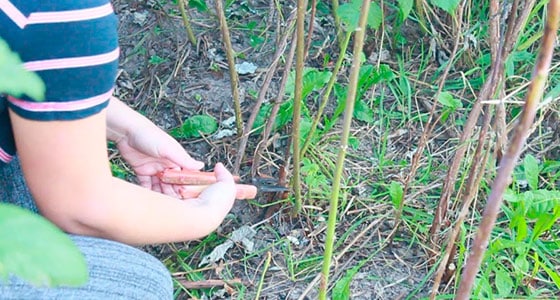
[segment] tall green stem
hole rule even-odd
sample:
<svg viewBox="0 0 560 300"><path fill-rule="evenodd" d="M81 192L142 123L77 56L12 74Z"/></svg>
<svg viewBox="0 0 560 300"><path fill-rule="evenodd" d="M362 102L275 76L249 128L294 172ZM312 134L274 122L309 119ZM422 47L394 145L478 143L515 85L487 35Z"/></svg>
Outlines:
<svg viewBox="0 0 560 300"><path fill-rule="evenodd" d="M187 36L190 42L195 47L197 43L196 38L192 29L188 15L185 7L186 5L185 0L179 0L178 3L182 18L187 34Z"/></svg>
<svg viewBox="0 0 560 300"><path fill-rule="evenodd" d="M346 103L346 107L344 115L343 128L334 176L329 211L323 264L319 294L319 299L325 300L327 296L327 292L329 272L333 253L337 215L340 184L342 176L345 158L348 145L348 141L357 91L357 87L361 62L360 57L362 52L366 27L367 18L370 4L370 0L363 0L361 8L359 22L355 32L352 67L350 73Z"/></svg>
<svg viewBox="0 0 560 300"><path fill-rule="evenodd" d="M300 156L303 157L309 146L311 142L311 140L320 121L325 108L328 103L329 98L335 83L338 74L345 57L345 53L349 43L351 36L351 32L347 32L344 41L343 41L335 67L327 85L326 90L322 98L322 100L305 141L302 147Z"/></svg>

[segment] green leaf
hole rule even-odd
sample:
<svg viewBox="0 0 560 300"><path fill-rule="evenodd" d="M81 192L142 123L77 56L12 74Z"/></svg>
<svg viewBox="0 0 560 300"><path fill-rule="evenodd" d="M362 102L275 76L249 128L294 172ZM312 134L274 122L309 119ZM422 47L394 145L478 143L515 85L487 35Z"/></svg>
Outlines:
<svg viewBox="0 0 560 300"><path fill-rule="evenodd" d="M539 236L546 231L550 230L552 227L560 217L560 209L557 205L554 210L555 210L554 213L548 214L550 213L546 213L541 215L540 214L534 226L533 234L531 240L536 241Z"/></svg>
<svg viewBox="0 0 560 300"><path fill-rule="evenodd" d="M554 283L556 287L556 288L560 289L560 276L556 270L551 269L544 264L539 263L540 267L542 267L545 271L550 277Z"/></svg>
<svg viewBox="0 0 560 300"><path fill-rule="evenodd" d="M28 71L23 68L23 65L18 55L12 52L6 42L0 39L0 94L4 93L12 96L18 98L26 95L38 101L44 100L45 86L40 77L36 74Z"/></svg>
<svg viewBox="0 0 560 300"><path fill-rule="evenodd" d="M390 185L389 192L390 197L392 202L394 206L398 208L401 204L403 199L403 188L401 184L397 182L393 181L392 181Z"/></svg>
<svg viewBox="0 0 560 300"><path fill-rule="evenodd" d="M328 82L333 72L325 71L320 71L316 69L312 68L305 68L304 70L302 86L302 98L305 99L311 92L315 90L319 90L325 86ZM288 78L285 89L287 94L290 98L293 98L295 85L295 72L291 72Z"/></svg>
<svg viewBox="0 0 560 300"><path fill-rule="evenodd" d="M454 14L455 11L460 1L461 0L431 0L431 3L436 6L442 9L448 13L450 14Z"/></svg>
<svg viewBox="0 0 560 300"><path fill-rule="evenodd" d="M357 120L369 123L373 123L374 121L373 115L374 113L372 109L361 99L357 99L355 105L354 112L353 110L353 115Z"/></svg>
<svg viewBox="0 0 560 300"><path fill-rule="evenodd" d="M510 189L506 189L503 196L504 201L515 203L519 202L523 200L519 195Z"/></svg>
<svg viewBox="0 0 560 300"><path fill-rule="evenodd" d="M354 150L357 150L360 145L360 139L356 137L352 136L351 135L348 139L348 143L350 147Z"/></svg>
<svg viewBox="0 0 560 300"><path fill-rule="evenodd" d="M560 191L538 190L533 191L527 191L522 194L527 207L528 207L527 211L526 216L531 219L538 219L541 215L552 212L552 210L560 204Z"/></svg>
<svg viewBox="0 0 560 300"><path fill-rule="evenodd" d="M308 118L305 117L300 120L300 132L299 130L300 138L300 145L303 145L304 142L307 138L311 129L312 121Z"/></svg>
<svg viewBox="0 0 560 300"><path fill-rule="evenodd" d="M377 73L377 79L376 83L381 82L387 82L395 78L396 77L390 66L385 64L380 64Z"/></svg>
<svg viewBox="0 0 560 300"><path fill-rule="evenodd" d="M525 255L520 255L518 256L517 256L514 262L515 268L521 272L526 273L529 271L529 267L530 267L529 263Z"/></svg>
<svg viewBox="0 0 560 300"><path fill-rule="evenodd" d="M523 209L523 205L520 205L518 209L516 209L515 214L511 221L510 226L511 229L515 228L517 233L516 240L517 241L522 241L527 237L528 233L528 228L526 220L524 214Z"/></svg>
<svg viewBox="0 0 560 300"><path fill-rule="evenodd" d="M354 276L356 275L361 265L358 265L347 271L345 275L341 279L337 281L332 291L332 300L345 300L350 299L350 285Z"/></svg>
<svg viewBox="0 0 560 300"><path fill-rule="evenodd" d="M370 64L364 64L360 69L358 83L358 94L357 98L362 98L365 92L371 89L372 86L381 82L387 82L393 79L395 76L393 72L388 65L382 64L377 68ZM346 98L344 94L344 99Z"/></svg>
<svg viewBox="0 0 560 300"><path fill-rule="evenodd" d="M532 190L537 190L538 188L539 174L539 167L538 162L536 158L530 154L529 154L525 156L523 164L525 177L528 182L529 186Z"/></svg>
<svg viewBox="0 0 560 300"><path fill-rule="evenodd" d="M165 58L163 58L157 55L151 55L149 61L149 63L154 65L158 65L160 64L169 61Z"/></svg>
<svg viewBox="0 0 560 300"><path fill-rule="evenodd" d="M447 92L441 92L438 98L438 102L439 102L444 106L450 108L454 110L462 107L462 102L458 99L455 98L451 93Z"/></svg>
<svg viewBox="0 0 560 300"><path fill-rule="evenodd" d="M42 217L17 206L6 204L0 204L0 277L5 277L9 274L13 274L36 285L47 285L51 286L68 285L75 286L83 284L88 280L87 266L84 258L78 249L67 235L54 225Z"/></svg>
<svg viewBox="0 0 560 300"><path fill-rule="evenodd" d="M185 121L181 127L182 133L184 138L196 137L200 137L203 135L208 135L214 133L218 128L218 124L215 118L211 116L207 115L195 115L185 120Z"/></svg>
<svg viewBox="0 0 560 300"><path fill-rule="evenodd" d="M260 128L257 133L260 133L262 130L262 126L264 126L265 125L270 114L272 108L272 104L268 103L262 105L257 115L253 124L253 128L251 129L255 129Z"/></svg>
<svg viewBox="0 0 560 300"><path fill-rule="evenodd" d="M402 22L403 21L407 19L413 6L413 0L398 0L398 5L401 17Z"/></svg>
<svg viewBox="0 0 560 300"><path fill-rule="evenodd" d="M127 174L128 175L127 171L122 168L119 165L112 163L110 165L112 173L113 176L122 179L126 179Z"/></svg>
<svg viewBox="0 0 560 300"><path fill-rule="evenodd" d="M509 296L513 288L513 281L508 272L502 268L497 268L495 271L496 278L495 279L496 288L500 297L505 297Z"/></svg>
<svg viewBox="0 0 560 300"><path fill-rule="evenodd" d="M362 1L360 0L353 0L350 2L341 4L338 10L338 14L341 20L346 26L348 31L354 31L358 25L359 17L361 9ZM369 10L367 24L370 28L374 29L378 29L380 27L383 17L383 13L380 6L375 2L371 2Z"/></svg>
<svg viewBox="0 0 560 300"><path fill-rule="evenodd" d="M188 5L190 7L196 8L199 12L206 12L208 11L208 7L206 2L203 0L189 0Z"/></svg>

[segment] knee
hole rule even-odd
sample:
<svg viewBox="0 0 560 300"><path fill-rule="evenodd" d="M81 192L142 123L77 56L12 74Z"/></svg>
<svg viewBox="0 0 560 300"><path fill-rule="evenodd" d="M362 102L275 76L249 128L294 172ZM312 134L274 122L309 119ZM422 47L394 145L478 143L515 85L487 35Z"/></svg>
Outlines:
<svg viewBox="0 0 560 300"><path fill-rule="evenodd" d="M88 285L97 290L102 290L107 294L110 299L118 298L127 299L173 299L173 283L169 272L163 264L154 257L136 248L116 242L96 238L77 236L71 236L84 255L88 264L90 276L90 281Z"/></svg>

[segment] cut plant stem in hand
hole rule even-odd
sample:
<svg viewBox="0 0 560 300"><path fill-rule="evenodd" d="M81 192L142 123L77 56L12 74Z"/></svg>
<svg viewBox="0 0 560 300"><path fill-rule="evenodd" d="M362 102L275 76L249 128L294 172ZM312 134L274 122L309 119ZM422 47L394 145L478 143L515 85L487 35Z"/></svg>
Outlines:
<svg viewBox="0 0 560 300"><path fill-rule="evenodd" d="M156 174L163 183L181 185L207 185L212 184L217 182L217 178L213 172L206 172L189 170L177 169L167 169ZM240 182L240 177L238 176L233 176L235 182Z"/></svg>
<svg viewBox="0 0 560 300"><path fill-rule="evenodd" d="M178 191L182 199L196 198L209 185L217 182L214 172L205 172L188 170L168 169L158 173L157 175L161 182L169 184L180 185ZM271 184L267 181L259 179L254 179L255 185L249 184L239 184L240 179L239 176L233 176L236 183L236 199L253 199L257 197L258 192L279 192L286 191L288 188Z"/></svg>

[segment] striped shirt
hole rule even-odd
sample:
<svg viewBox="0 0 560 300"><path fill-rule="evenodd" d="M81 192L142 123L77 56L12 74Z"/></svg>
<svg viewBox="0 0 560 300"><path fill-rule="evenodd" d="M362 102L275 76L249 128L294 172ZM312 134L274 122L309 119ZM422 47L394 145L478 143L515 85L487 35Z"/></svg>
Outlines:
<svg viewBox="0 0 560 300"><path fill-rule="evenodd" d="M119 52L117 30L117 20L109 0L44 0L40 1L18 0L0 0L0 37L7 42L11 49L19 55L26 69L37 73L46 85L45 101L38 102L26 97L15 98L9 95L0 98L0 161L9 162L15 153L15 146L8 113L8 107L20 116L27 119L44 121L61 120L74 120L87 117L99 112L108 105L108 100L112 93L117 72Z"/></svg>

